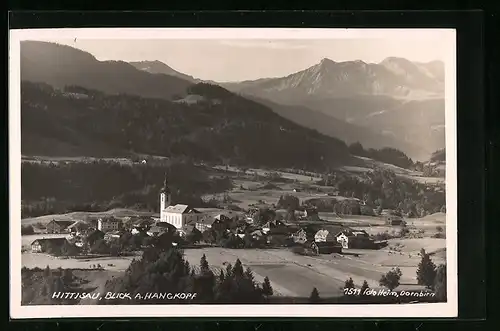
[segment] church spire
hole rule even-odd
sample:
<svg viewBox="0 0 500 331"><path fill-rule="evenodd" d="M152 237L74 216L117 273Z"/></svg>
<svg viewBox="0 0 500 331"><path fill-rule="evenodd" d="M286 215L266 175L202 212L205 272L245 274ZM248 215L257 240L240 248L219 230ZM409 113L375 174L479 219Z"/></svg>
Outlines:
<svg viewBox="0 0 500 331"><path fill-rule="evenodd" d="M162 193L168 193L166 194L170 193L170 189L168 185L168 177L166 172L165 171L163 186L161 190Z"/></svg>

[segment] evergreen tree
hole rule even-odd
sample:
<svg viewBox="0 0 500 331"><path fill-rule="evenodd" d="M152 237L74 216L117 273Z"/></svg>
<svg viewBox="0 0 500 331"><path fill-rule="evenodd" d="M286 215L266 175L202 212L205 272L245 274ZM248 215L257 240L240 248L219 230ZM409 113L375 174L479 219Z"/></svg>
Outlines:
<svg viewBox="0 0 500 331"><path fill-rule="evenodd" d="M429 289L433 289L436 275L436 266L431 259L429 255L425 251L424 249L421 249L421 260L418 266L417 273L417 281L419 285L425 285Z"/></svg>
<svg viewBox="0 0 500 331"><path fill-rule="evenodd" d="M366 280L365 279L360 290L361 294L363 295L369 288L368 284Z"/></svg>
<svg viewBox="0 0 500 331"><path fill-rule="evenodd" d="M224 272L221 268L219 276L219 282L220 284L224 282L225 279Z"/></svg>
<svg viewBox="0 0 500 331"><path fill-rule="evenodd" d="M245 271L245 277L251 281L253 284L254 282L254 276L252 271L248 266L247 269Z"/></svg>
<svg viewBox="0 0 500 331"><path fill-rule="evenodd" d="M273 289L270 282L269 278L267 276L264 278L264 282L262 284L262 291L265 296L269 296L273 295Z"/></svg>
<svg viewBox="0 0 500 331"><path fill-rule="evenodd" d="M439 265L441 266L437 267L435 280L434 285L434 292L438 301L445 302L447 299L447 288L446 269L446 265Z"/></svg>
<svg viewBox="0 0 500 331"><path fill-rule="evenodd" d="M205 302L212 302L214 298L215 277L206 259L205 253L200 260L200 275L196 278L195 285L196 291L198 294L198 299Z"/></svg>
<svg viewBox="0 0 500 331"><path fill-rule="evenodd" d="M209 269L209 265L207 261L206 256L204 253L200 260L200 272L203 273L208 271Z"/></svg>
<svg viewBox="0 0 500 331"><path fill-rule="evenodd" d="M316 287L314 287L310 295L309 300L311 303L315 303L319 302L320 298L319 293Z"/></svg>
<svg viewBox="0 0 500 331"><path fill-rule="evenodd" d="M50 267L49 268L48 264L44 270L43 276L46 278L51 276L52 273Z"/></svg>
<svg viewBox="0 0 500 331"><path fill-rule="evenodd" d="M345 281L344 289L350 289L355 288L354 282L352 278L350 277L349 279Z"/></svg>
<svg viewBox="0 0 500 331"><path fill-rule="evenodd" d="M232 269L232 273L231 273L233 277L242 277L244 272L242 264L240 260L238 259L237 259L233 268Z"/></svg>
<svg viewBox="0 0 500 331"><path fill-rule="evenodd" d="M227 263L226 268L226 278L231 278L232 276L232 265L229 263Z"/></svg>

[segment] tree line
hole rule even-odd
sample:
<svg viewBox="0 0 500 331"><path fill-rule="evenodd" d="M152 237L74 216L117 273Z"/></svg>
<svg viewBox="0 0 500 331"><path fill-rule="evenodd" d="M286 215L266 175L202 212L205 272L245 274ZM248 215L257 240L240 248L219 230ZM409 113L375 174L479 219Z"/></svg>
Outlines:
<svg viewBox="0 0 500 331"><path fill-rule="evenodd" d="M339 196L357 198L366 205L380 212L383 209L392 209L405 214L409 217L420 217L445 210L445 194L444 190L434 188L410 179L399 177L392 171L384 169L376 169L365 174L362 178L338 172L326 175L318 184L330 186L337 189ZM361 208L358 203L350 202L345 206L334 198L325 200L321 199L310 200L309 203L315 205L323 211L335 211L341 213L356 214L361 213ZM343 207L345 212L341 212Z"/></svg>
<svg viewBox="0 0 500 331"><path fill-rule="evenodd" d="M202 194L225 191L232 187L232 182L228 177L216 178L209 178L207 172L201 168L183 160L172 160L169 166L163 167L152 166L147 164L125 165L117 162L97 161L91 162L45 163L22 163L21 170L22 181L21 186L22 208L22 218L49 214L64 213L72 211L95 211L108 210L114 208L134 208L158 212L159 207L158 200L158 193L161 187L166 171L169 178L172 194L173 203L186 203L201 206L205 205L201 198Z"/></svg>

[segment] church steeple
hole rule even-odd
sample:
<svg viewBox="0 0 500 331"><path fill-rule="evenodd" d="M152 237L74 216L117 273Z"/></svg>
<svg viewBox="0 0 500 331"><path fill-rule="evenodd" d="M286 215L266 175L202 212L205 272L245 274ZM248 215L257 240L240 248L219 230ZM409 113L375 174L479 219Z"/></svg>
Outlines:
<svg viewBox="0 0 500 331"><path fill-rule="evenodd" d="M170 189L168 185L168 177L166 172L164 178L163 186L160 192L162 193L169 194L170 194Z"/></svg>
<svg viewBox="0 0 500 331"><path fill-rule="evenodd" d="M170 189L168 185L168 178L166 172L165 174L163 186L160 192L160 221L162 222L167 222L165 209L171 205L171 193Z"/></svg>

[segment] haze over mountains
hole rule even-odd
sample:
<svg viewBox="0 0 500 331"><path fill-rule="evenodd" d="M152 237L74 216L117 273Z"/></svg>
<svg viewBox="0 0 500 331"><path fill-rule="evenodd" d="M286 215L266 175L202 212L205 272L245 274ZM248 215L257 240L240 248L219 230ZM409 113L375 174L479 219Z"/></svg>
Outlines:
<svg viewBox="0 0 500 331"><path fill-rule="evenodd" d="M359 61L337 62L325 59L305 70L280 78L265 78L254 81L223 83L219 85L246 98L263 105L282 117L304 127L314 129L323 134L343 140L347 143L360 142L367 148L393 147L401 150L414 159L427 160L431 153L444 147L444 66L442 62L416 63L400 58L388 58L378 64L366 63ZM145 61L128 63L121 61L99 61L90 54L70 47L44 42L26 41L21 43L21 80L46 83L58 88L74 85L111 94L131 94L149 98L171 100L191 97L189 87L201 81L185 73L180 72L159 61Z"/></svg>

